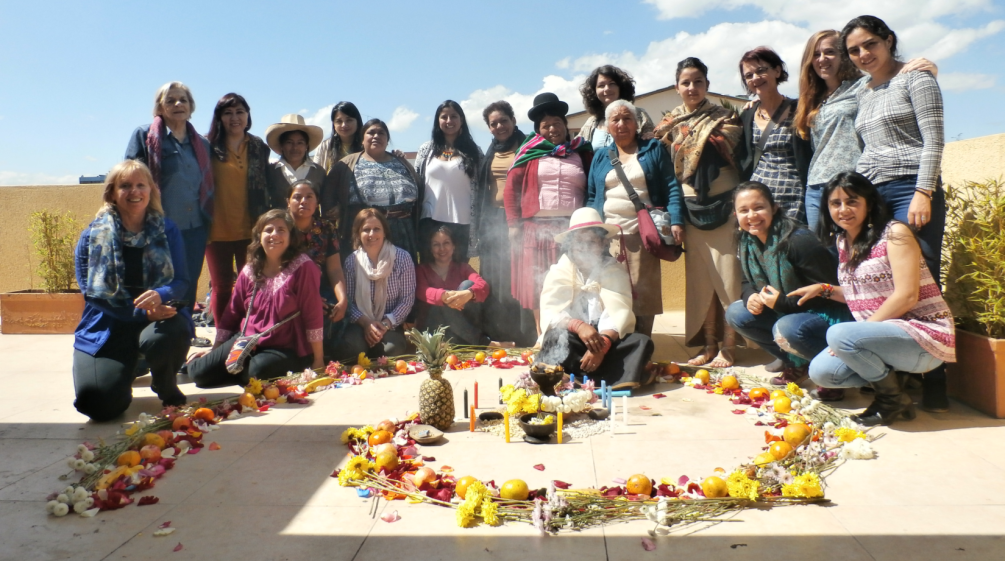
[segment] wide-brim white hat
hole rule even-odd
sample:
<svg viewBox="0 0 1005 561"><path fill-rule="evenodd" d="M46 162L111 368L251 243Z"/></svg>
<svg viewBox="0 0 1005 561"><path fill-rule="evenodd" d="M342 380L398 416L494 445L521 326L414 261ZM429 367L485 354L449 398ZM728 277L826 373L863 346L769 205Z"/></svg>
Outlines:
<svg viewBox="0 0 1005 561"><path fill-rule="evenodd" d="M282 149L279 140L280 136L285 132L297 130L302 131L308 136L308 152L313 151L322 142L324 135L323 129L317 126L306 124L302 115L296 114L287 114L282 117L280 122L269 126L265 132L266 142L269 147L278 154L282 155Z"/></svg>
<svg viewBox="0 0 1005 561"><path fill-rule="evenodd" d="M566 231L556 235L554 240L558 243L563 243L569 234L579 229L590 228L600 228L608 231L604 239L610 239L620 234L621 230L618 226L604 223L598 211L591 207L584 207L576 210L570 217L570 226Z"/></svg>

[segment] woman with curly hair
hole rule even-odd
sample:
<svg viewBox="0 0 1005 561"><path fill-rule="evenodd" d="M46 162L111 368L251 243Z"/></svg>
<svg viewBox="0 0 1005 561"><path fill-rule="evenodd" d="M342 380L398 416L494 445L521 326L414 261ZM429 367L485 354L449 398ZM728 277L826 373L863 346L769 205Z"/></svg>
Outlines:
<svg viewBox="0 0 1005 561"><path fill-rule="evenodd" d="M634 79L626 71L611 65L604 65L595 69L580 88L584 107L590 116L583 125L577 136L581 137L592 144L594 151L613 145L614 141L606 128L605 109L614 101L620 99L633 103L635 99L635 90ZM636 107L636 120L642 141L653 138L654 122L647 112L640 107Z"/></svg>

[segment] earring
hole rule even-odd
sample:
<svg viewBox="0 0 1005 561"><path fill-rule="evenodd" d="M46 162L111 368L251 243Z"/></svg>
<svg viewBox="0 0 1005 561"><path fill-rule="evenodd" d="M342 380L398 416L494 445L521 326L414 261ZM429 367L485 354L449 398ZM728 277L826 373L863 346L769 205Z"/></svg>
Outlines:
<svg viewBox="0 0 1005 561"><path fill-rule="evenodd" d="M873 224L871 222L868 224L868 228L871 229L873 228Z"/></svg>

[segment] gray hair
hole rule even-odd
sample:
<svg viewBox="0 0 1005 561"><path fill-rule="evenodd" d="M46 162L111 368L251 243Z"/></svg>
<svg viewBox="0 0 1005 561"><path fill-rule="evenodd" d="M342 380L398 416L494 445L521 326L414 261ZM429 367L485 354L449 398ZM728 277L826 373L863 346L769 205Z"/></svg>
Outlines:
<svg viewBox="0 0 1005 561"><path fill-rule="evenodd" d="M191 113L195 112L196 105L190 89L184 83L177 81L172 81L161 86L157 91L155 95L155 101L153 111L153 117L161 116L161 111L165 100L171 90L176 89L184 92L189 102Z"/></svg>
<svg viewBox="0 0 1005 561"><path fill-rule="evenodd" d="M621 108L627 108L632 116L632 119L636 121L636 125L638 125L638 116L637 118L638 111L636 107L630 102L622 99L618 99L610 103L605 110L605 122L609 121L612 115Z"/></svg>

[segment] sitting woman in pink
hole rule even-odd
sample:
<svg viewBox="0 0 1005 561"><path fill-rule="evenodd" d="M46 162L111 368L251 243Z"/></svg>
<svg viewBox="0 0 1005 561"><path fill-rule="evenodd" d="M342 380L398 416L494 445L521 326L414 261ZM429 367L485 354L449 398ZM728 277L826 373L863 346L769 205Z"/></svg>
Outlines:
<svg viewBox="0 0 1005 561"><path fill-rule="evenodd" d="M246 264L237 278L231 301L217 325L216 341L213 350L191 362L188 367L189 375L200 388L247 384L250 378L270 379L309 367L317 369L323 367L323 306L319 291L320 271L303 251L292 217L286 210L274 209L262 215L254 226ZM250 358L246 359L242 370L236 374L228 373L227 360L237 337L263 334Z"/></svg>
<svg viewBox="0 0 1005 561"><path fill-rule="evenodd" d="M491 340L482 329L482 314L481 305L488 296L490 291L487 282L468 264L456 260L455 244L449 228L441 225L433 233L427 244L427 252L422 264L416 268L416 325L421 330L434 330L441 326L447 326L447 335L455 344L512 347L513 343L499 343Z"/></svg>

